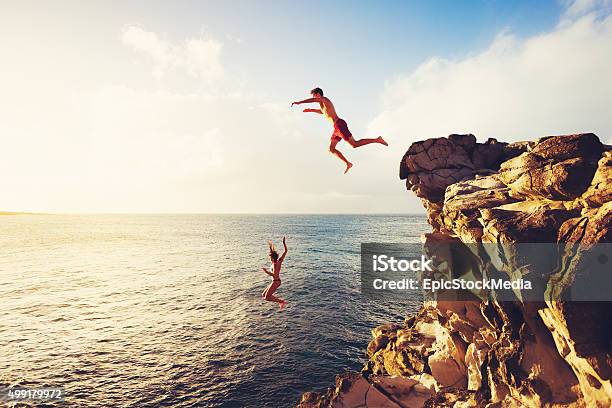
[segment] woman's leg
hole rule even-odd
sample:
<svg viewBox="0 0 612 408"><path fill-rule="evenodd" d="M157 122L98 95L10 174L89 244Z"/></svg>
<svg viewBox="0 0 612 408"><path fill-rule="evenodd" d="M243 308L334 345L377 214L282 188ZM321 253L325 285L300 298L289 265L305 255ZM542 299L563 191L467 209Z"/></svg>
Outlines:
<svg viewBox="0 0 612 408"><path fill-rule="evenodd" d="M270 289L272 285L272 283L270 283L264 290L262 293L262 298L266 299L267 294Z"/></svg>
<svg viewBox="0 0 612 408"><path fill-rule="evenodd" d="M265 300L274 302L279 303L279 306L282 310L286 302L284 299L274 296L274 292L277 290L281 283L277 282L272 282L270 286L267 290L265 296Z"/></svg>
<svg viewBox="0 0 612 408"><path fill-rule="evenodd" d="M269 285L264 291L263 296L265 300L270 301L274 301L270 298L274 297L273 294L277 289L280 285L278 282L274 281L269 284Z"/></svg>
<svg viewBox="0 0 612 408"><path fill-rule="evenodd" d="M266 298L266 300L275 302L280 304L282 310L283 306L286 302L284 299L276 297L276 296L269 294L268 295Z"/></svg>

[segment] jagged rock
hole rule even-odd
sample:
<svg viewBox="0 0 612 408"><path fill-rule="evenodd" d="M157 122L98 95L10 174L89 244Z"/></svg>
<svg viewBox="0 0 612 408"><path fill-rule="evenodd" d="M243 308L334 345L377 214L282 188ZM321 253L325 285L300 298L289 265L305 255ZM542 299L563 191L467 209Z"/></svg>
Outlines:
<svg viewBox="0 0 612 408"><path fill-rule="evenodd" d="M488 345L483 340L470 343L466 351L465 364L467 368L467 374L468 380L467 389L473 391L477 391L481 388L483 379L482 374L482 367L489 349Z"/></svg>
<svg viewBox="0 0 612 408"><path fill-rule="evenodd" d="M579 241L582 245L590 246L597 243L604 242L608 243L612 242L612 202L607 202L597 209L595 209L586 214L586 219L583 225L584 230L582 237Z"/></svg>
<svg viewBox="0 0 612 408"><path fill-rule="evenodd" d="M540 208L532 212L513 211L496 208L484 208L480 210L480 222L483 228L483 242L517 243L521 242L526 243L538 243L555 242L559 229L563 223L580 212L557 209L552 209Z"/></svg>
<svg viewBox="0 0 612 408"><path fill-rule="evenodd" d="M582 196L585 207L598 207L603 205L612 201L612 174L612 151L607 151L601 159L599 160L597 169L589 187Z"/></svg>
<svg viewBox="0 0 612 408"><path fill-rule="evenodd" d="M501 164L499 173L499 177L512 191L516 197L532 197L536 199L565 200L571 200L576 198L586 190L590 183L597 167L597 163L603 152L603 146L595 134L584 134L570 135L562 137L553 137L543 138L534 144L531 150Z"/></svg>
<svg viewBox="0 0 612 408"><path fill-rule="evenodd" d="M348 373L337 377L335 390L330 390L324 395L309 392L302 395L298 408L321 408L325 407L338 408L399 408L421 406L436 393L430 385L422 383L415 379L399 377L381 376L374 376L367 378L356 373Z"/></svg>
<svg viewBox="0 0 612 408"><path fill-rule="evenodd" d="M315 392L307 392L302 394L301 398L298 404L298 407L307 408L320 408L324 407L327 402L322 399L322 394Z"/></svg>
<svg viewBox="0 0 612 408"><path fill-rule="evenodd" d="M421 175L422 169L406 167L399 172L407 177L409 187L425 202L434 232L426 242L455 237L464 242L517 243L558 242L576 242L587 248L597 243L612 242L611 164L612 153L593 133L541 138L534 142L506 145L504 149L513 151L492 159L504 158L486 171L474 172L474 176L446 185L444 197L439 193L444 184ZM446 327L457 331L464 340L473 337L466 350L467 389L484 392L490 402L496 402L504 406L541 406L551 404L609 406L612 400L610 385L610 345L611 307L606 303L590 304L552 301L536 308L520 303L514 314L522 317L517 321L473 331L470 325L460 324L459 316L445 321ZM557 300L576 279L588 280L589 276L578 276L575 268L566 269L561 272L550 271L543 277L549 280L549 295ZM490 307L483 315L490 322L508 320L502 307ZM460 165L469 170L482 166L468 166L462 157L458 164L448 161L436 162L436 170ZM579 253L564 254L564 264L578 265ZM430 146L441 144L449 151L456 151L447 146L455 137L442 142L428 141ZM409 149L400 166L410 162L413 154L418 153ZM594 314L597 318L586 324L587 313ZM425 187L414 182L435 182ZM583 353L576 353L576 344Z"/></svg>
<svg viewBox="0 0 612 408"><path fill-rule="evenodd" d="M441 337L436 339L434 349L434 353L429 356L428 363L431 373L435 380L443 386L447 387L451 386L464 388L467 383L466 368L464 363L465 359L466 346L459 336L447 332L441 331Z"/></svg>
<svg viewBox="0 0 612 408"><path fill-rule="evenodd" d="M483 226L478 219L480 209L497 207L501 205L518 201L510 196L510 189L494 176L477 176L472 180L467 180L447 186L444 207L439 216L439 224L444 226L445 230L454 231L463 242L477 242L482 239L483 231ZM477 208L474 203L480 203Z"/></svg>
<svg viewBox="0 0 612 408"><path fill-rule="evenodd" d="M576 134L557 136L547 136L539 139L531 144L530 152L545 159L553 159L557 161L562 161L570 158L581 157L590 161L598 161L604 151L604 146L596 135L592 133L583 133L581 134Z"/></svg>
<svg viewBox="0 0 612 408"><path fill-rule="evenodd" d="M610 302L568 301L565 296L580 285L598 285L594 269L589 267L588 251L598 244L612 243L612 148L602 144L594 133L547 137L532 142L502 143L492 139L480 144L473 135L455 135L413 143L400 162L400 177L423 202L433 231L424 235L422 241L428 255L435 255L437 265L446 265L458 257L465 272L440 268L439 273L472 272L477 269L484 274L505 274L511 277L526 276L540 283L543 289L541 301L525 301L519 289L511 301L500 301L492 291L471 292L454 300L427 301L419 311L401 324L388 324L372 330L373 339L367 349L368 361L361 374L346 377L325 394L304 394L299 407L457 407L612 407L612 307ZM507 245L528 242L534 249L538 243L568 243L554 252L556 263L525 264L522 252ZM605 263L606 257L596 260Z"/></svg>
<svg viewBox="0 0 612 408"><path fill-rule="evenodd" d="M611 315L610 306L605 302L577 302L571 303L549 302L546 308L539 311L540 315L543 321L548 327L555 341L559 355L567 361L573 370L579 382L581 395L587 406L600 407L611 407L612 391L612 359L610 355ZM597 319L592 318L597 315Z"/></svg>
<svg viewBox="0 0 612 408"><path fill-rule="evenodd" d="M447 187L460 181L473 178L475 174L485 174L491 171L497 170L502 162L521 153L526 150L528 146L512 145L498 142L491 138L485 143L477 143L475 136L470 134L464 135L453 134L446 138L429 139L422 142L416 142L411 146L402 159L400 166L400 179L405 179L407 188L413 191L422 201L428 213L428 221L436 231L444 230L438 218L444 199L444 194Z"/></svg>
<svg viewBox="0 0 612 408"><path fill-rule="evenodd" d="M372 378L372 382L381 392L389 397L400 406L420 406L435 394L435 390L429 386L418 381L416 379L397 377L378 376ZM368 407L377 407L377 405L368 405Z"/></svg>
<svg viewBox="0 0 612 408"><path fill-rule="evenodd" d="M455 388L456 389L450 388L439 392L433 397L427 401L423 406L425 408L478 408L484 406L483 398L478 394L474 392Z"/></svg>

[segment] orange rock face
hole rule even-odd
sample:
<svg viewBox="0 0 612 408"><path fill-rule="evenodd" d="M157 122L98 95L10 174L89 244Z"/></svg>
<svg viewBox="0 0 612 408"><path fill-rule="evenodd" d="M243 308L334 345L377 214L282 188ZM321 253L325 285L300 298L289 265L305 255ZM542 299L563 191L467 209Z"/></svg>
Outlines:
<svg viewBox="0 0 612 408"><path fill-rule="evenodd" d="M507 144L492 139L480 144L473 135L456 135L414 143L400 161L400 177L423 202L433 231L423 237L424 246L434 252L442 242L453 242L467 249L460 256L481 263L489 258L483 247L487 244L502 248L506 244L529 243L577 243L558 252L558 264L563 267L536 270L533 265L522 265L512 253L503 254L501 264L492 260L484 268L495 269L497 273L535 275L547 289L541 302L524 301L519 292L515 301L497 301L491 293L473 295L470 301L430 301L402 324L388 324L372 330L373 339L366 350L369 360L361 373L340 376L335 388L322 395L306 393L300 402L299 407L612 407L612 302L563 300L572 284L594 282L587 269L578 268L585 260L586 251L598 244L612 243L612 147L603 145L595 134L582 134L544 137L535 141Z"/></svg>

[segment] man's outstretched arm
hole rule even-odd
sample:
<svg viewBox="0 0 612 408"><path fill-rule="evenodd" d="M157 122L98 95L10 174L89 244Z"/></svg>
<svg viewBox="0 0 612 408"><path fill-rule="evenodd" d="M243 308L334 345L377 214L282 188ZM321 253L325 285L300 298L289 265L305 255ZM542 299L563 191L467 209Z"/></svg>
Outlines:
<svg viewBox="0 0 612 408"><path fill-rule="evenodd" d="M301 101L297 101L293 102L291 106L297 105L305 103L323 103L325 99L321 98L309 98Z"/></svg>
<svg viewBox="0 0 612 408"><path fill-rule="evenodd" d="M302 111L306 113L309 112L321 114L323 114L323 113L320 109L305 109Z"/></svg>

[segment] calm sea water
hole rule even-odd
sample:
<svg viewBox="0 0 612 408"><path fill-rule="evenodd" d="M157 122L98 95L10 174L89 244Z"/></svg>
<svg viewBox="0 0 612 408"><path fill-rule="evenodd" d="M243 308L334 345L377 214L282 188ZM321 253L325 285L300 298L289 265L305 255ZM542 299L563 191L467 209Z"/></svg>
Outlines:
<svg viewBox="0 0 612 408"><path fill-rule="evenodd" d="M333 383L336 373L362 368L371 328L389 321L398 321L418 307L417 298L391 304L378 304L363 298L359 293L360 242L418 242L421 233L430 231L423 216L287 215L147 215L103 216L0 216L0 386L63 387L68 401L49 406L100 407L147 406L200 407L293 407L303 391L322 390ZM259 295L271 279L259 269L267 264L267 239L272 239L280 246L281 236L286 234L290 250L282 270L282 285L276 293L290 302L283 312L275 304L263 301Z"/></svg>

